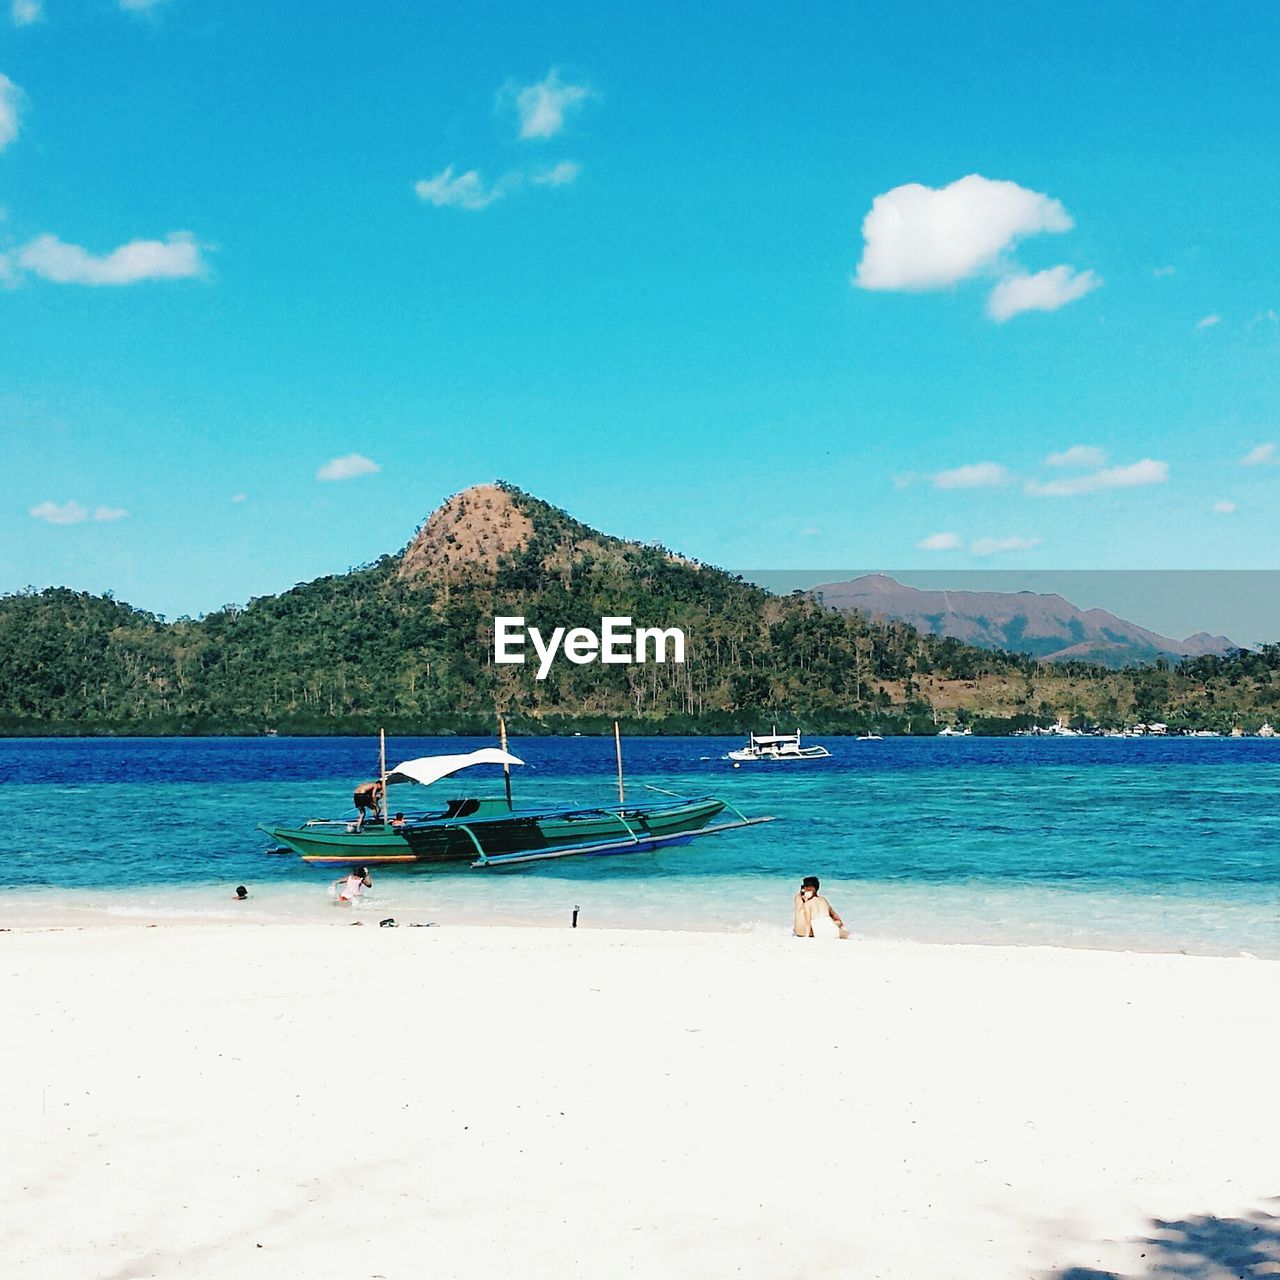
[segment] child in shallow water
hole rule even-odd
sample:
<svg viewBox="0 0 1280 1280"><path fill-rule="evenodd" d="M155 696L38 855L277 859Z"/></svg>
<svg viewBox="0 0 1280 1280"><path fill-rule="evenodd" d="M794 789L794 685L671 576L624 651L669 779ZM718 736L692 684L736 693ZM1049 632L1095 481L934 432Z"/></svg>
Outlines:
<svg viewBox="0 0 1280 1280"><path fill-rule="evenodd" d="M344 879L335 881L332 887L336 892L336 902L349 904L361 895L365 888L371 888L372 882L366 867L358 866L351 871Z"/></svg>

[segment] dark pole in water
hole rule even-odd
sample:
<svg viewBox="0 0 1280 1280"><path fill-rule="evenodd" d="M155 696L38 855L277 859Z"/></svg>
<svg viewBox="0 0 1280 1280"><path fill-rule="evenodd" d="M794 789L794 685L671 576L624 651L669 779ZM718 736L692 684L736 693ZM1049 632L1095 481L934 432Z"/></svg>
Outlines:
<svg viewBox="0 0 1280 1280"><path fill-rule="evenodd" d="M580 908L576 904L573 909L572 916L571 927L575 929L577 928L578 918Z"/></svg>
<svg viewBox="0 0 1280 1280"><path fill-rule="evenodd" d="M510 765L504 762L503 767L506 803L509 811L513 811ZM507 753L507 736L505 718L499 716L500 742L502 752Z"/></svg>

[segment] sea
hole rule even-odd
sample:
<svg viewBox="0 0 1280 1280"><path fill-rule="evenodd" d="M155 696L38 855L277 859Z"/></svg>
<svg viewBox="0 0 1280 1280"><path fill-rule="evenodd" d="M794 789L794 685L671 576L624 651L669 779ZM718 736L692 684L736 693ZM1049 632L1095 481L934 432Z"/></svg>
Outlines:
<svg viewBox="0 0 1280 1280"><path fill-rule="evenodd" d="M467 867L374 869L374 888L351 910L334 902L333 873L279 851L257 824L350 816L353 784L378 775L378 744L366 738L0 739L0 798L6 818L0 836L0 928L219 921L267 924L396 920L397 925L501 924L569 928L611 928L787 934L799 879L813 874L856 938L1001 945L1041 945L1280 959L1280 739L957 738L821 739L833 755L818 763L734 765L724 757L739 738L629 738L622 743L628 802L666 798L650 788L723 798L747 815L772 815L776 821L648 854L568 859L492 871ZM605 737L513 739L510 747L526 764L512 773L516 806L612 804L618 796L614 743ZM489 739L399 738L388 740L388 762L494 744ZM501 794L501 774L488 768L432 789L449 794ZM392 808L413 809L415 797L392 793ZM249 887L246 902L233 900L238 884Z"/></svg>

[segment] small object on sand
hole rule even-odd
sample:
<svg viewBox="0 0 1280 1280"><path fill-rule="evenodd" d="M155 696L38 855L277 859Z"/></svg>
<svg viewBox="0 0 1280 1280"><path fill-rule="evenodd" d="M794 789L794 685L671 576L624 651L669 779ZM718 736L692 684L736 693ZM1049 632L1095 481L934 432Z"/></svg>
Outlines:
<svg viewBox="0 0 1280 1280"><path fill-rule="evenodd" d="M379 927L397 927L396 922L394 918L389 917L381 920L379 923Z"/></svg>
<svg viewBox="0 0 1280 1280"><path fill-rule="evenodd" d="M579 911L580 909L578 905L574 906L572 914L571 927L577 929Z"/></svg>
<svg viewBox="0 0 1280 1280"><path fill-rule="evenodd" d="M438 927L436 922L411 922L409 927Z"/></svg>

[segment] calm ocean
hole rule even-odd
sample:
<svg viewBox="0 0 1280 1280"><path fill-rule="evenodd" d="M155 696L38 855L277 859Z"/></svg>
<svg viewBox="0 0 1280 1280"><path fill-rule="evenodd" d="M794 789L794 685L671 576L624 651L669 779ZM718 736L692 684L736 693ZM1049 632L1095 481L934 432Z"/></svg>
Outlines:
<svg viewBox="0 0 1280 1280"><path fill-rule="evenodd" d="M691 794L715 794L780 821L650 855L562 861L491 873L458 868L375 872L374 891L359 909L367 922L393 915L399 922L567 924L576 905L583 926L788 931L794 886L804 874L818 874L831 901L860 936L939 941L1086 946L1280 958L1280 740L825 739L835 758L814 765L733 767L720 757L739 740L662 738L624 742L630 799L641 797L646 782ZM377 774L377 748L366 739L0 740L0 794L5 810L0 925L115 919L335 920L327 888L334 874L274 853L257 823L346 814L354 782ZM514 739L511 748L531 766L514 772L517 803L606 803L615 798L611 739ZM488 740L394 739L387 761L490 744ZM252 890L245 905L230 901L238 882ZM495 774L482 790L501 790Z"/></svg>

